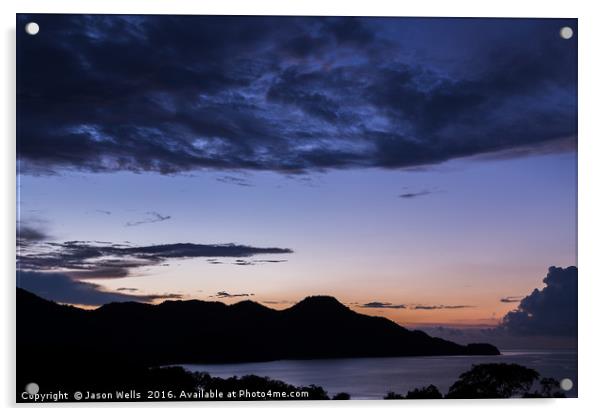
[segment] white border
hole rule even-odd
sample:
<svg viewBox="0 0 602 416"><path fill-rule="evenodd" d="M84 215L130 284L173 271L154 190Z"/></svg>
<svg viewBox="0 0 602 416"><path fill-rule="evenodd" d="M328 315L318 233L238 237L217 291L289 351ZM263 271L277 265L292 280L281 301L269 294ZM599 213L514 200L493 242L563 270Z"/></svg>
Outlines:
<svg viewBox="0 0 602 416"><path fill-rule="evenodd" d="M14 330L15 146L15 12L80 13L208 14L232 14L410 16L539 17L579 17L579 267L580 271L579 304L579 399L555 400L532 400L429 402L389 402L285 403L157 404L97 405L92 408L86 407L86 412L103 415L107 410L121 412L133 410L161 414L169 408L195 412L247 412L251 415L269 413L305 414L309 411L330 412L336 411L363 415L367 412L463 415L502 415L541 412L552 415L588 414L600 407L597 399L602 393L599 344L601 321L597 298L602 292L600 258L600 216L602 212L601 135L599 119L602 65L599 42L602 38L602 21L595 2L558 1L530 2L524 0L486 1L456 0L425 0L410 2L375 0L357 2L326 0L282 1L253 0L198 2L190 0L52 0L25 0L0 3L3 34L1 62L2 79L1 122L3 131L1 156L2 233L0 254L3 266L2 317L2 340L0 344L3 374L0 378L0 392L4 406L11 406L14 398ZM81 412L83 405L52 405L43 410L52 413Z"/></svg>

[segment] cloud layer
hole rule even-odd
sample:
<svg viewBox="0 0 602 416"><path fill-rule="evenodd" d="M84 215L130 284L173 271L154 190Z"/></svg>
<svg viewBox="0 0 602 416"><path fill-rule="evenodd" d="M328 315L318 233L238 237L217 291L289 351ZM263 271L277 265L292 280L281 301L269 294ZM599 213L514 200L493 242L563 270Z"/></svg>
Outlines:
<svg viewBox="0 0 602 416"><path fill-rule="evenodd" d="M388 302L373 301L371 302L358 305L361 308L388 309L400 309L423 310L430 310L453 309L458 309L471 308L475 306L467 305L441 305L443 304L435 305L417 305L395 304Z"/></svg>
<svg viewBox="0 0 602 416"><path fill-rule="evenodd" d="M296 172L335 168L366 167L403 168L437 163L455 158L504 151L519 154L574 148L576 132L576 42L563 40L557 35L560 26L576 26L576 19L416 19L209 16L19 15L19 26L32 18L44 29L39 36L29 36L18 29L18 66L17 105L19 117L17 152L22 172L50 173L66 169L90 171L149 171L175 173L207 168L266 170ZM246 187L247 182L223 179Z"/></svg>
<svg viewBox="0 0 602 416"><path fill-rule="evenodd" d="M263 248L237 244L206 244L180 243L143 246L85 241L70 241L66 242L46 242L22 247L17 256L17 265L20 270L33 271L59 271L77 279L121 278L128 276L131 270L136 268L159 265L169 260L192 258L209 258L214 262L220 263L214 258L231 257L241 257L245 258L265 254L291 254L292 250L285 248L269 247Z"/></svg>

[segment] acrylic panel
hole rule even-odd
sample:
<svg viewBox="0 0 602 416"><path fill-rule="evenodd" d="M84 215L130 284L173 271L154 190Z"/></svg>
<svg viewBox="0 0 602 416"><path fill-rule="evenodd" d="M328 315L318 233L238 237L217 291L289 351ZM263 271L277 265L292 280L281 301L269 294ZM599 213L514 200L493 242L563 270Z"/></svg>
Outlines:
<svg viewBox="0 0 602 416"><path fill-rule="evenodd" d="M577 19L21 14L17 16L17 353L16 401L27 402L506 398L510 397L577 397Z"/></svg>

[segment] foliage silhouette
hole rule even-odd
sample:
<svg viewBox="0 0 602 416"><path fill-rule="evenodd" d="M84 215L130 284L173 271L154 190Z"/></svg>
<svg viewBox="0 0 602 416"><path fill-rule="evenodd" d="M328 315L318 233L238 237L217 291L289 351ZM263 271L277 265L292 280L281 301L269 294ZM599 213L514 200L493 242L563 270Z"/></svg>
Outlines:
<svg viewBox="0 0 602 416"><path fill-rule="evenodd" d="M437 387L432 384L426 387L418 388L407 392L405 399L440 399L444 397L440 392Z"/></svg>
<svg viewBox="0 0 602 416"><path fill-rule="evenodd" d="M560 383L555 378L542 378L539 382L540 390L531 391L533 383L540 378L539 372L517 364L491 363L475 365L468 371L460 375L459 379L450 388L448 393L444 398L436 386L432 385L408 391L407 396L390 391L383 398L387 400L412 399L466 399L523 397L528 398L556 398L567 397L560 390Z"/></svg>
<svg viewBox="0 0 602 416"><path fill-rule="evenodd" d="M407 392L406 396L391 391L387 393L384 397L385 400L390 400L413 399L442 399L443 396L436 386L432 385L424 387L414 389Z"/></svg>
<svg viewBox="0 0 602 416"><path fill-rule="evenodd" d="M460 375L459 380L454 383L450 388L446 398L506 398L523 396L529 392L534 382L540 378L539 373L536 371L517 364L495 363L474 365L470 370Z"/></svg>
<svg viewBox="0 0 602 416"><path fill-rule="evenodd" d="M542 378L539 383L541 390L537 390L533 392L529 392L523 395L523 397L528 398L565 398L566 394L560 390L560 383L556 379L547 377L549 378Z"/></svg>

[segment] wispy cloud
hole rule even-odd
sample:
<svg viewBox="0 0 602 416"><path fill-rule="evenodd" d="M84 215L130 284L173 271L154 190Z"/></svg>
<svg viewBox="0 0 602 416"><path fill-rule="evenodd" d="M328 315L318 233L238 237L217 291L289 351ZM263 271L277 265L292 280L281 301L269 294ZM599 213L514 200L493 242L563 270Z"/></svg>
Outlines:
<svg viewBox="0 0 602 416"><path fill-rule="evenodd" d="M249 260L247 260L237 259L233 264L241 266L250 266L254 265L254 262Z"/></svg>
<svg viewBox="0 0 602 416"><path fill-rule="evenodd" d="M167 215L163 215L153 211L149 212L147 212L147 217L143 219L135 221L131 221L126 223L125 226L138 226L143 224L147 224L160 222L165 221L171 219L171 216Z"/></svg>
<svg viewBox="0 0 602 416"><path fill-rule="evenodd" d="M429 191L425 190L425 191L416 192L412 192L406 193L399 195L400 198L406 199L410 199L414 198L431 194L433 192Z"/></svg>
<svg viewBox="0 0 602 416"><path fill-rule="evenodd" d="M394 304L387 302L382 302L375 301L371 302L360 305L361 308L375 308L382 309L380 308L387 309L404 309L407 307L403 304Z"/></svg>
<svg viewBox="0 0 602 416"><path fill-rule="evenodd" d="M293 304L294 302L286 300L261 300L260 302L265 304L272 305L278 305Z"/></svg>
<svg viewBox="0 0 602 416"><path fill-rule="evenodd" d="M221 292L218 292L214 295L208 297L225 298L245 297L255 296L254 295L254 293L240 293L232 294L228 292L224 291L219 291Z"/></svg>
<svg viewBox="0 0 602 416"><path fill-rule="evenodd" d="M396 304L389 302L374 301L369 303L359 304L354 304L362 308L387 309L398 309L421 310L432 310L451 309L455 309L472 308L475 306L467 305L441 305L443 304L435 305L409 304Z"/></svg>
<svg viewBox="0 0 602 416"><path fill-rule="evenodd" d="M459 309L470 308L474 308L474 306L470 305L416 305L411 308L414 310L432 310L451 309Z"/></svg>
<svg viewBox="0 0 602 416"><path fill-rule="evenodd" d="M246 187L251 187L254 185L246 179L244 178L227 175L223 176L221 176L215 179L218 181L223 183Z"/></svg>
<svg viewBox="0 0 602 416"><path fill-rule="evenodd" d="M238 259L233 263L232 264L240 266L252 266L264 263L273 263L271 264L282 263L287 262L287 260L280 260L282 259L274 260L255 260L251 259L247 260ZM220 264L222 263L216 262L212 262L212 264Z"/></svg>
<svg viewBox="0 0 602 416"><path fill-rule="evenodd" d="M524 297L525 296L508 296L500 299L500 302L505 303L517 303L521 301Z"/></svg>

